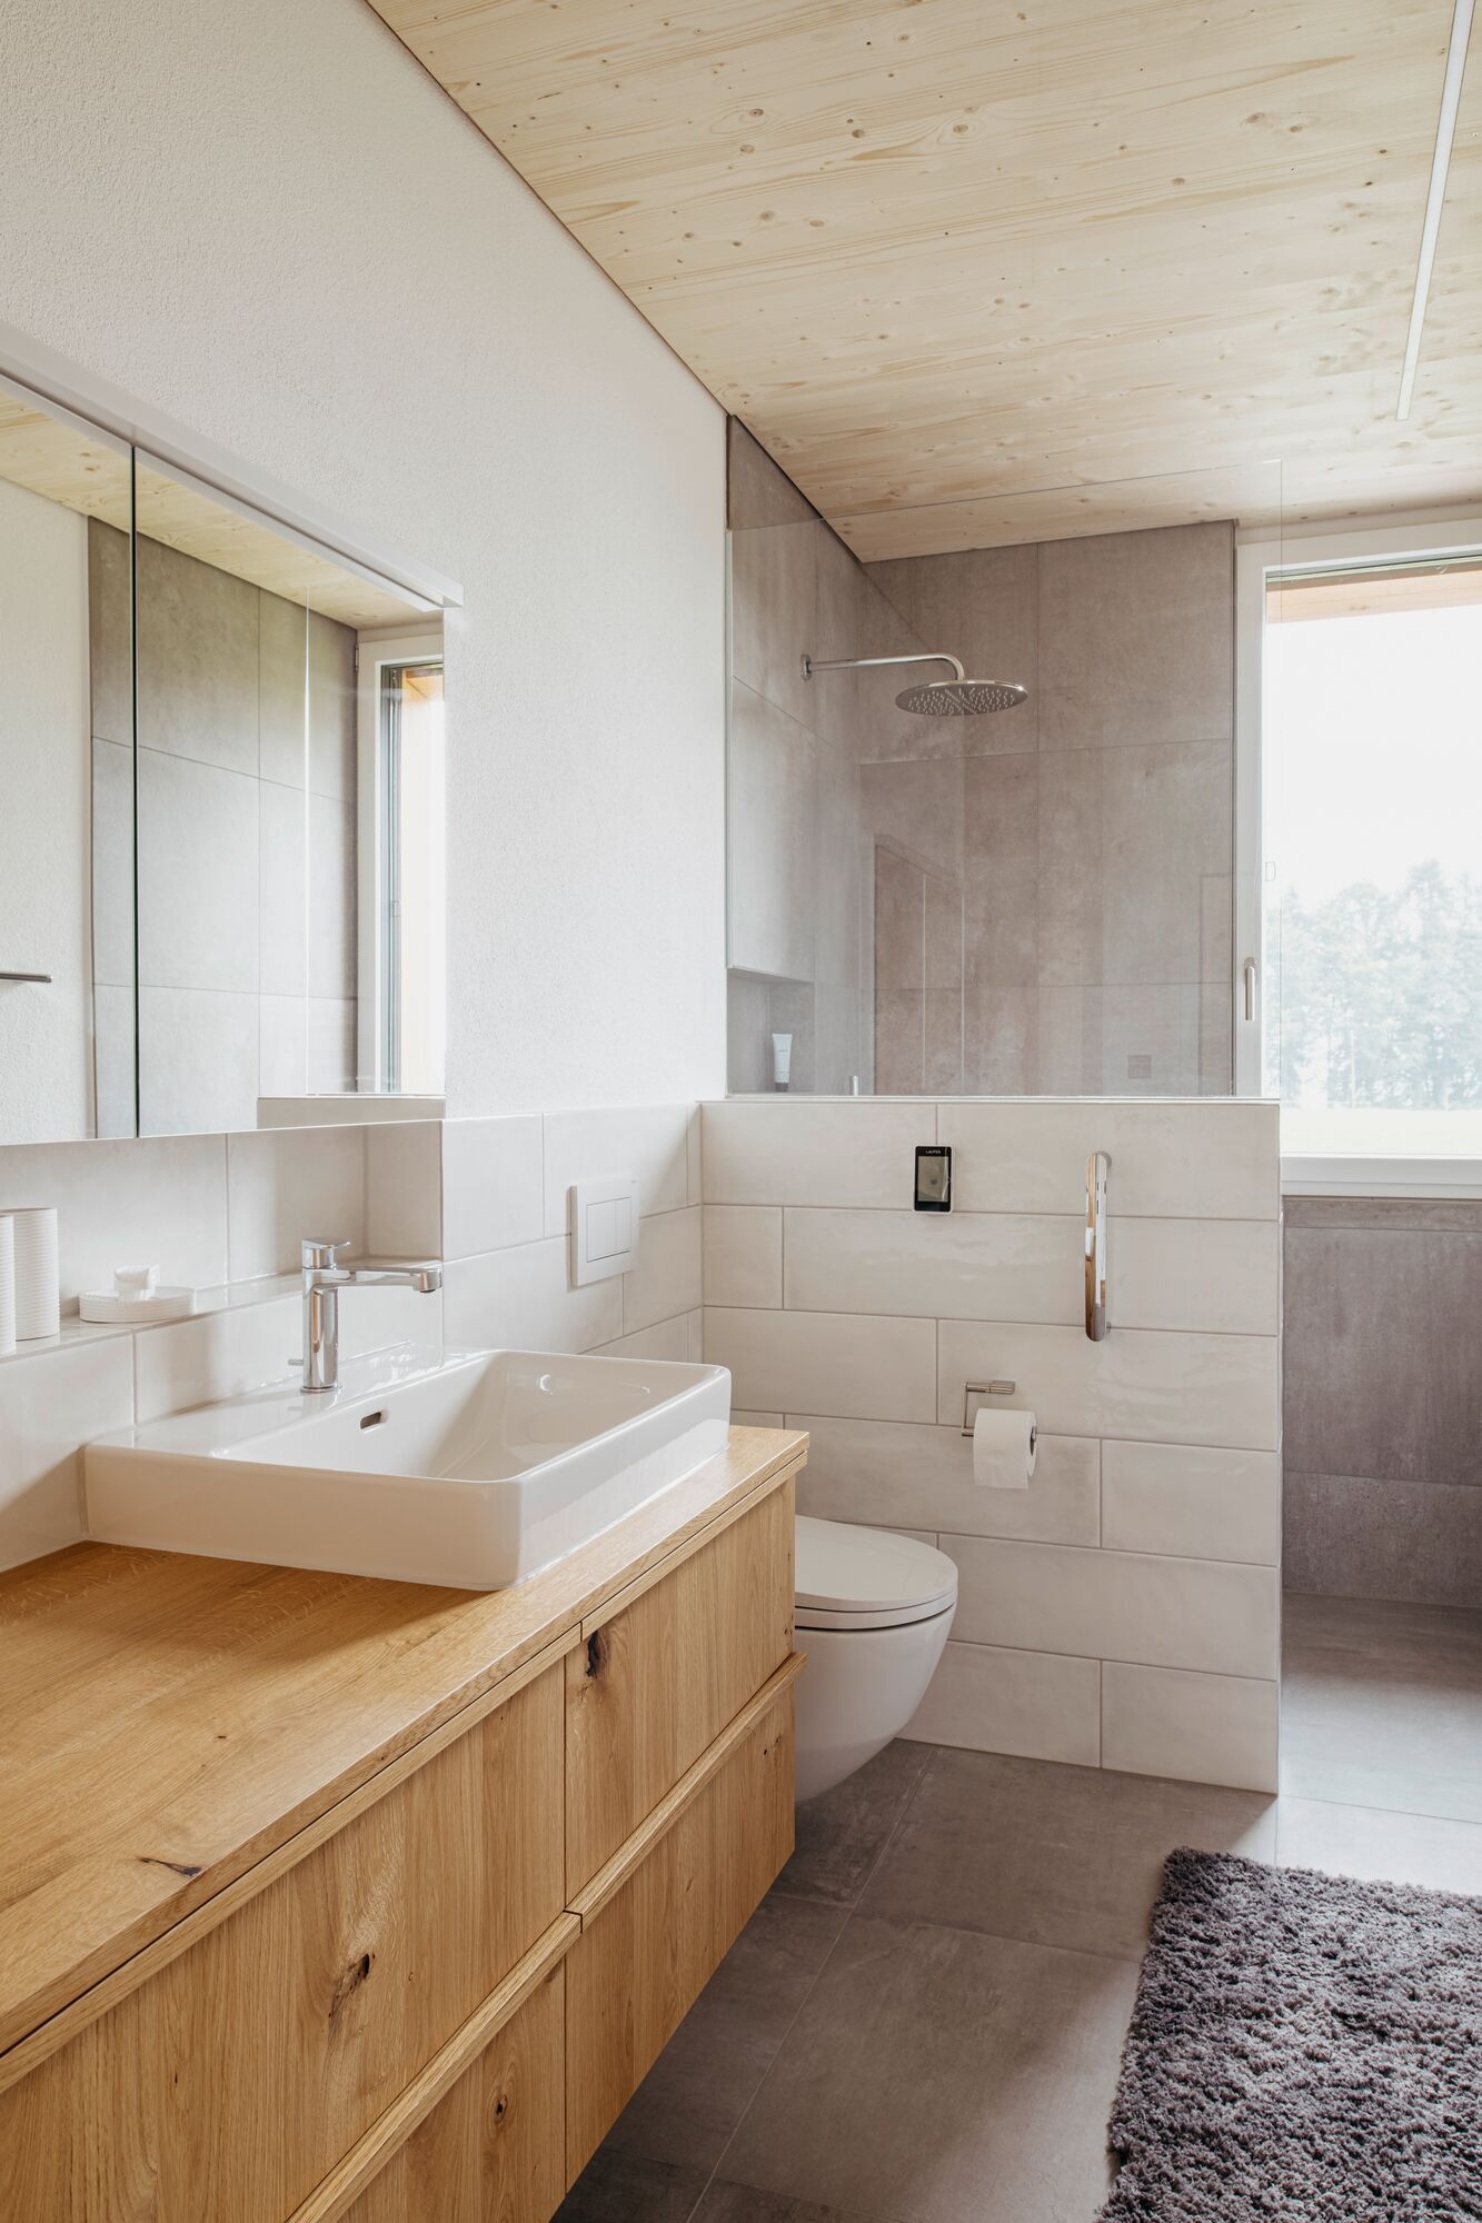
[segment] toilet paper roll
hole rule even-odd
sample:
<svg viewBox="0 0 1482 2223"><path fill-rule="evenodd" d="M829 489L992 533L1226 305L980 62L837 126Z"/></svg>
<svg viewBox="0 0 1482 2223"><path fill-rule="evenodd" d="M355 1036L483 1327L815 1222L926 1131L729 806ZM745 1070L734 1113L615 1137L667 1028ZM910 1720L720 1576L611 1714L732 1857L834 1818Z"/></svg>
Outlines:
<svg viewBox="0 0 1482 2223"><path fill-rule="evenodd" d="M1006 1489L1027 1489L1035 1468L1037 1444L1037 1424L1033 1412L979 1408L975 1418L973 1434L973 1481L978 1487Z"/></svg>
<svg viewBox="0 0 1482 2223"><path fill-rule="evenodd" d="M13 1224L9 1216L0 1215L0 1357L13 1354L16 1346L16 1334Z"/></svg>
<svg viewBox="0 0 1482 2223"><path fill-rule="evenodd" d="M16 1340L24 1341L57 1335L60 1327L57 1211L54 1207L17 1209L10 1214L13 1234Z"/></svg>

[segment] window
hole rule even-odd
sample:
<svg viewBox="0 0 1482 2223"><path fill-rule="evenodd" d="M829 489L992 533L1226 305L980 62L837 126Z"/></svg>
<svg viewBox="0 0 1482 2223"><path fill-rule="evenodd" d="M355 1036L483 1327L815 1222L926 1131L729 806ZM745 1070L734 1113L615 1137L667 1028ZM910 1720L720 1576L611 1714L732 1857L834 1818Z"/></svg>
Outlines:
<svg viewBox="0 0 1482 2223"><path fill-rule="evenodd" d="M1288 1187L1482 1190L1482 547L1431 546L1411 531L1385 550L1374 533L1330 543L1299 543L1260 565L1260 857L1258 925L1264 986L1258 1017L1261 1093L1280 1097Z"/></svg>

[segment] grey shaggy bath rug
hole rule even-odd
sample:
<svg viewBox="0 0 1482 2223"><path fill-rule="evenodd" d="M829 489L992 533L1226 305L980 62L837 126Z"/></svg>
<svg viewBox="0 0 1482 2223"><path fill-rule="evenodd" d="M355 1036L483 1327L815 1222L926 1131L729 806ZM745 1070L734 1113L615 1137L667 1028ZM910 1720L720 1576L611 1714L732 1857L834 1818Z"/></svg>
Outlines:
<svg viewBox="0 0 1482 2223"><path fill-rule="evenodd" d="M1482 1899L1265 1866L1237 1857L1180 1850L1168 1860L1125 2053L1109 2138L1123 2165L1101 2223L1449 2223L1482 2217Z"/></svg>

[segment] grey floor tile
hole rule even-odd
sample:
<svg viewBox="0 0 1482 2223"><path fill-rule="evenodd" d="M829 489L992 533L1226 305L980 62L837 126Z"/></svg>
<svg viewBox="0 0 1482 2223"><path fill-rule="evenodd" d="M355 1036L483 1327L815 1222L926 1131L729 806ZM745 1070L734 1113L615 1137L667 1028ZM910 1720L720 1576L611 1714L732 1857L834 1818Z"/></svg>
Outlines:
<svg viewBox="0 0 1482 2223"><path fill-rule="evenodd" d="M878 2223L1089 2223L1107 2189L1106 2123L1138 1972L1131 1963L937 1927L854 1915L725 2157L725 2178Z"/></svg>
<svg viewBox="0 0 1482 2223"><path fill-rule="evenodd" d="M976 1753L941 1750L862 1898L860 1912L936 1923L1091 1952L1140 1959L1166 1855L1181 1844L1268 1860L1275 1854L1274 1801L1259 1794Z"/></svg>
<svg viewBox="0 0 1482 2223"><path fill-rule="evenodd" d="M605 2146L598 2151L557 2212L552 2223L688 2223L704 2190L707 2172L683 2168L648 2158L614 2151Z"/></svg>
<svg viewBox="0 0 1482 2223"><path fill-rule="evenodd" d="M709 2189L696 2212L694 2223L853 2223L843 2210L798 2201L786 2196L738 2184L716 2181Z"/></svg>
<svg viewBox="0 0 1482 2223"><path fill-rule="evenodd" d="M1287 1595L1284 1604L1281 1783L1284 1794L1355 1806L1482 1822L1482 1612L1392 1602Z"/></svg>
<svg viewBox="0 0 1482 2223"><path fill-rule="evenodd" d="M689 2168L712 2169L756 2092L847 1919L845 1908L772 1894L758 1909L608 2136L606 2146Z"/></svg>
<svg viewBox="0 0 1482 2223"><path fill-rule="evenodd" d="M851 1906L857 1899L894 1828L925 1773L935 1748L898 1739L855 1775L797 1810L796 1850L779 1877L776 1889L789 1894Z"/></svg>
<svg viewBox="0 0 1482 2223"><path fill-rule="evenodd" d="M1277 1856L1281 1864L1378 1881L1390 1881L1461 1893L1482 1894L1482 1824L1283 1796L1278 1804Z"/></svg>

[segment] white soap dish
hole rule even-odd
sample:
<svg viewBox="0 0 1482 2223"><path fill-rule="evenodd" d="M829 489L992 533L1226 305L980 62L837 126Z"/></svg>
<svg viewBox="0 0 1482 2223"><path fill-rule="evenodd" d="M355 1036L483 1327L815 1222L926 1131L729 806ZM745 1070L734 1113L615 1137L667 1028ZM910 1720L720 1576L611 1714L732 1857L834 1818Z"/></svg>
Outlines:
<svg viewBox="0 0 1482 2223"><path fill-rule="evenodd" d="M97 1324L126 1325L156 1324L194 1315L196 1307L196 1292L192 1287L157 1285L153 1289L125 1295L112 1291L83 1293L78 1300L81 1319Z"/></svg>

